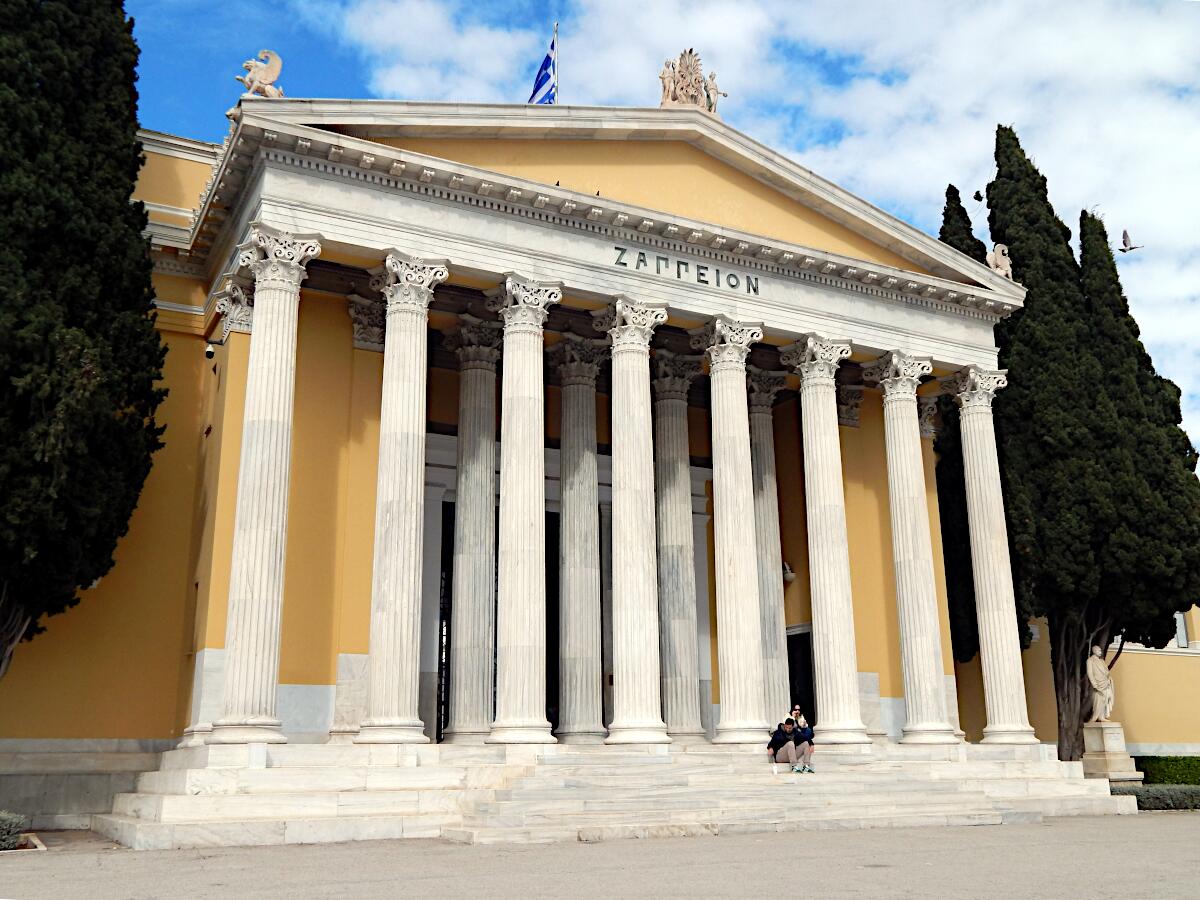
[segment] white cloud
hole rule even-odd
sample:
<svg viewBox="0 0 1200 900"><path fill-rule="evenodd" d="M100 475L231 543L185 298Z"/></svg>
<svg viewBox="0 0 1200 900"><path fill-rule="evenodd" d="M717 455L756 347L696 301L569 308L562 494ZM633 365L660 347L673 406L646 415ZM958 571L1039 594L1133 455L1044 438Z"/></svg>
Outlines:
<svg viewBox="0 0 1200 900"><path fill-rule="evenodd" d="M1074 232L1082 207L1101 212L1115 240L1125 227L1145 249L1120 259L1126 290L1158 369L1184 389L1185 425L1200 444L1200 253L1195 205L1200 199L1200 54L1200 4L1012 0L987 6L942 0L844 2L578 0L560 26L561 103L657 105L661 62L694 45L731 95L722 110L728 122L926 230L937 232L944 186L952 180L968 198L992 173L992 141L996 122L1014 124L1025 148L1048 178L1055 208ZM347 0L332 18L329 4L298 0L294 4L362 53L371 68L371 88L384 97L522 102L549 38L549 23L455 0ZM986 209L967 201L982 237L986 238Z"/></svg>

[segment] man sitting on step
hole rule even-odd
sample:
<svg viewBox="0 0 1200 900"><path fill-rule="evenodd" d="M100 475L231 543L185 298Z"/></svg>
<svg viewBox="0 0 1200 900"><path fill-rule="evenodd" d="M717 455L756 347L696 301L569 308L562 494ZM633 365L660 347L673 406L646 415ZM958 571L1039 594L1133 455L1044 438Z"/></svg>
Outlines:
<svg viewBox="0 0 1200 900"><path fill-rule="evenodd" d="M768 744L767 753L773 763L785 762L791 765L793 772L800 772L803 768L799 761L800 757L798 748L794 741L795 721L790 717L777 727Z"/></svg>

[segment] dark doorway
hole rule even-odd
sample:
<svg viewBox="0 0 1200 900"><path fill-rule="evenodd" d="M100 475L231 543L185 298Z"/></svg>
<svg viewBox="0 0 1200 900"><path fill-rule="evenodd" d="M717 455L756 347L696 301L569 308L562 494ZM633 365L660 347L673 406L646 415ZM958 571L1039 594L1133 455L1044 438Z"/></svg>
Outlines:
<svg viewBox="0 0 1200 900"><path fill-rule="evenodd" d="M815 726L818 720L818 710L816 709L813 682L813 670L811 632L787 634L787 643L789 674L789 683L792 705L799 704L809 724Z"/></svg>

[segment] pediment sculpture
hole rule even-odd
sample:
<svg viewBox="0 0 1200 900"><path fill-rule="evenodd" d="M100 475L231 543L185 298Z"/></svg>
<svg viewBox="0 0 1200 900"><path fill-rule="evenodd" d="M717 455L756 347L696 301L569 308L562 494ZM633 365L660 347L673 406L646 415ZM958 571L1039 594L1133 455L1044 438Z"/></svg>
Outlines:
<svg viewBox="0 0 1200 900"><path fill-rule="evenodd" d="M684 107L696 107L716 116L719 99L729 95L719 89L715 70L705 77L700 56L690 48L681 53L678 60L667 60L659 76L662 83L662 94L659 108Z"/></svg>

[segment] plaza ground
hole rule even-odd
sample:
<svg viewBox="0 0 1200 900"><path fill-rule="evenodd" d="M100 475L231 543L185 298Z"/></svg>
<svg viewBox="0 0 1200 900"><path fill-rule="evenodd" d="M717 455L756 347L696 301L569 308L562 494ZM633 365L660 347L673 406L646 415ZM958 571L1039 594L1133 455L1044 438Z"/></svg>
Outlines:
<svg viewBox="0 0 1200 900"><path fill-rule="evenodd" d="M1040 825L830 831L598 843L475 847L435 841L376 841L346 844L151 852L128 851L89 835L48 834L49 851L0 857L0 898L144 898L180 895L195 897L307 897L532 898L653 897L657 898L764 897L783 892L832 898L918 897L1027 898L1181 898L1198 896L1200 887L1189 869L1200 840L1200 815L1192 813L1142 813L1137 816L1051 819Z"/></svg>

